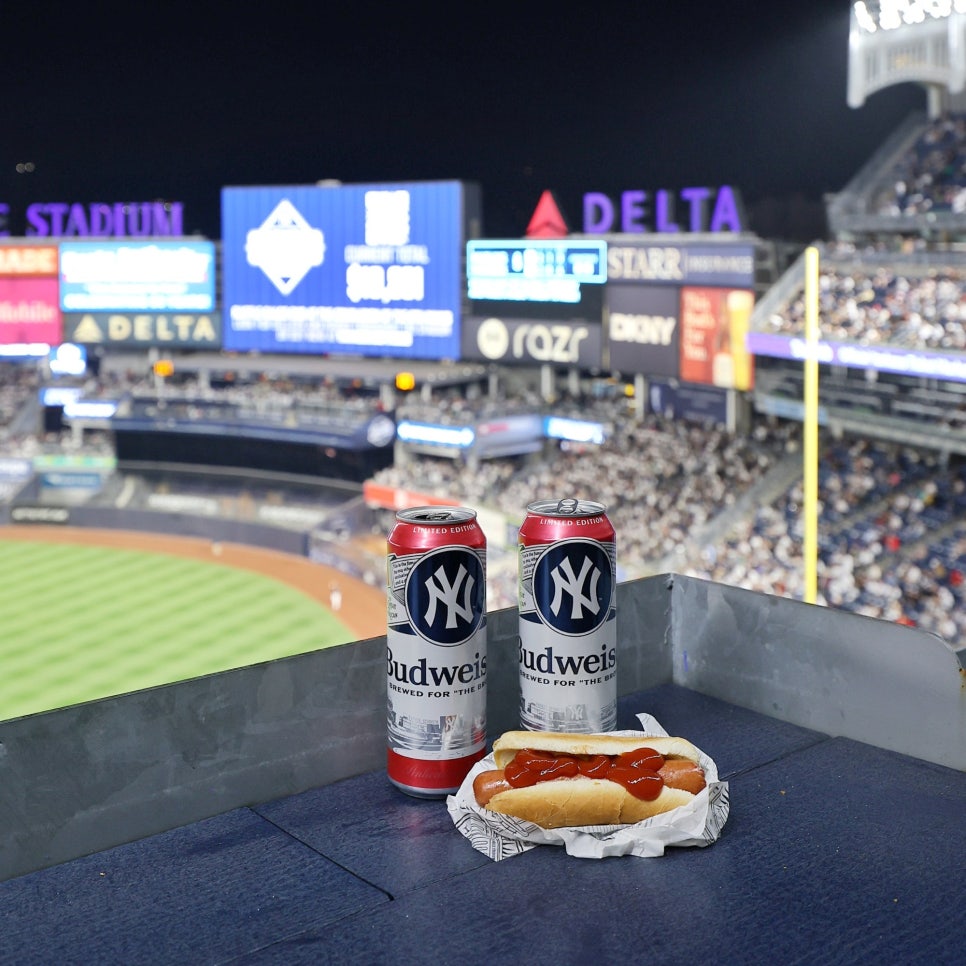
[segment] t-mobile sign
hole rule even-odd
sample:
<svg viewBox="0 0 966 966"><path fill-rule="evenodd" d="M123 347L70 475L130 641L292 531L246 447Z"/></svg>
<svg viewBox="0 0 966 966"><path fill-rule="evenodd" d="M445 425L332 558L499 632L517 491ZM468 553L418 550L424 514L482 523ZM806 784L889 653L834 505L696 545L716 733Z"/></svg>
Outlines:
<svg viewBox="0 0 966 966"><path fill-rule="evenodd" d="M38 344L57 345L61 340L62 318L58 301L58 282L56 278L0 277L0 344Z"/></svg>

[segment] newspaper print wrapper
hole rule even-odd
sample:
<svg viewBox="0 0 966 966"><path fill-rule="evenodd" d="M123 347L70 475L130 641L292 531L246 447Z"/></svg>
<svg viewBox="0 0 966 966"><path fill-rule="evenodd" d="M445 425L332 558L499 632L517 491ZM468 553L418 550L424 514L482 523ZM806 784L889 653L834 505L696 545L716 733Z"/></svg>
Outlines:
<svg viewBox="0 0 966 966"><path fill-rule="evenodd" d="M708 846L717 840L728 817L730 805L728 783L719 781L716 763L699 749L699 761L705 772L707 785L691 802L674 810L631 825L586 826L555 829L544 829L532 823L483 809L476 803L472 788L475 777L481 772L496 768L492 752L474 766L456 793L447 798L447 807L456 827L478 851L497 861L528 851L538 845L563 846L569 855L585 858L601 858L623 855L653 857L662 856L667 847ZM666 730L649 714L638 714L643 731L616 731L608 734L642 737L668 736Z"/></svg>

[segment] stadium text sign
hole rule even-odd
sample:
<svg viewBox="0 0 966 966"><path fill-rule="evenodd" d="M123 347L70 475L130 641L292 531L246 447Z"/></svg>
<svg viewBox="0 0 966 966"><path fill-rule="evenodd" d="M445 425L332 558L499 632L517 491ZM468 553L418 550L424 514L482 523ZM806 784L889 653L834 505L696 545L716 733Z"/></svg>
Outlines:
<svg viewBox="0 0 966 966"><path fill-rule="evenodd" d="M583 231L588 234L601 234L620 232L626 234L700 232L741 232L743 228L742 206L738 191L729 185L717 188L705 187L686 187L676 193L665 189L650 192L642 190L629 190L622 192L616 201L604 193L590 192L585 194L583 200Z"/></svg>
<svg viewBox="0 0 966 966"><path fill-rule="evenodd" d="M35 202L28 205L25 212L25 235L43 237L139 237L162 236L177 237L183 235L183 203L177 202L153 201L149 202L83 203L56 202L48 203ZM12 234L10 226L11 211L8 204L0 202L0 236L8 237Z"/></svg>
<svg viewBox="0 0 966 966"><path fill-rule="evenodd" d="M607 331L610 366L623 372L684 379L693 382L743 389L751 388L753 363L742 348L754 299L755 249L751 243L736 243L724 236L719 239L703 238L665 245L659 236L646 240L622 239L608 243Z"/></svg>

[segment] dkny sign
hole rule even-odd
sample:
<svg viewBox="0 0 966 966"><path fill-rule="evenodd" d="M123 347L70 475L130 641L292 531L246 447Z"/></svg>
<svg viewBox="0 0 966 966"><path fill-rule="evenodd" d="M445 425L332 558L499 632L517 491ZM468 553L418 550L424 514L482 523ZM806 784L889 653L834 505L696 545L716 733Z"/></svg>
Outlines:
<svg viewBox="0 0 966 966"><path fill-rule="evenodd" d="M610 367L622 372L648 375L677 376L679 369L679 292L674 287L608 283L608 343Z"/></svg>

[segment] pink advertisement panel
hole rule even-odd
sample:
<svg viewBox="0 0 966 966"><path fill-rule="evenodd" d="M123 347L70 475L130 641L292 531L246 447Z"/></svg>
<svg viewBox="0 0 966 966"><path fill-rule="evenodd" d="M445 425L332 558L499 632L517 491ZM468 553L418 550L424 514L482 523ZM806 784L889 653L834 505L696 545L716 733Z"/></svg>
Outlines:
<svg viewBox="0 0 966 966"><path fill-rule="evenodd" d="M61 313L59 307L59 283L57 278L0 277L0 344L44 343L57 346L61 341Z"/></svg>

